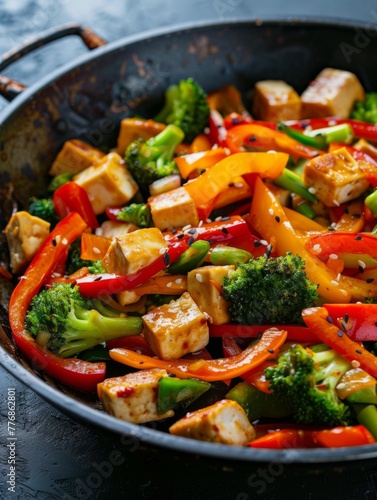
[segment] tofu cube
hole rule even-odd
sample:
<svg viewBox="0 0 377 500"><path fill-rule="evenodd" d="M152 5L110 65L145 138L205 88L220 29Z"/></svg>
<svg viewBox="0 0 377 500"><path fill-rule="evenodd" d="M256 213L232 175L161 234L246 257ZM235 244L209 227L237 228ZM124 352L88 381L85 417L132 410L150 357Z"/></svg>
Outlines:
<svg viewBox="0 0 377 500"><path fill-rule="evenodd" d="M50 169L49 174L55 176L64 173L69 173L76 174L96 163L99 161L105 156L104 152L78 139L74 139L65 142L62 148L58 154Z"/></svg>
<svg viewBox="0 0 377 500"><path fill-rule="evenodd" d="M340 118L348 118L356 101L363 101L365 98L364 90L356 75L350 72L331 68L324 68L315 79L301 95L302 109L302 118L310 118L336 116Z"/></svg>
<svg viewBox="0 0 377 500"><path fill-rule="evenodd" d="M201 311L205 313L210 317L209 321L214 324L222 324L230 322L229 306L229 302L225 300L222 294L222 287L225 277L230 270L234 270L235 266L231 265L225 266L208 265L201 268L195 269L189 272L187 278L187 290Z"/></svg>
<svg viewBox="0 0 377 500"><path fill-rule="evenodd" d="M102 223L100 227L96 228L95 233L100 236L106 237L110 239L127 234L137 230L141 228L131 223L118 221L107 220Z"/></svg>
<svg viewBox="0 0 377 500"><path fill-rule="evenodd" d="M184 187L181 187L150 198L148 200L154 225L162 231L169 231L181 228L187 225L197 226L199 222L199 218L194 201Z"/></svg>
<svg viewBox="0 0 377 500"><path fill-rule="evenodd" d="M151 263L159 257L168 246L160 230L156 228L147 228L138 230L114 238L106 254L102 260L103 265L107 272L122 275L132 274Z"/></svg>
<svg viewBox="0 0 377 500"><path fill-rule="evenodd" d="M117 418L133 423L139 424L171 417L174 415L174 411L170 410L162 414L158 413L157 399L158 389L158 382L163 376L167 376L167 372L163 369L155 369L143 370L125 375L120 377L110 378L98 384L97 389L98 395L106 411Z"/></svg>
<svg viewBox="0 0 377 500"><path fill-rule="evenodd" d="M293 120L300 119L301 115L301 99L295 90L284 81L276 80L266 80L255 83L254 91L252 113L255 118L265 121L274 122L281 120Z"/></svg>
<svg viewBox="0 0 377 500"><path fill-rule="evenodd" d="M328 207L338 206L343 203L354 199L358 197L368 188L369 184L365 174L352 156L345 147L343 147L331 153L321 155L311 160L304 168L303 181L308 188L313 188L316 197Z"/></svg>
<svg viewBox="0 0 377 500"><path fill-rule="evenodd" d="M85 189L92 204L95 214L99 214L104 213L107 207L122 205L128 202L135 195L138 190L138 186L129 172L123 160L117 153L113 152L108 154L97 164L87 168L75 176L72 180Z"/></svg>
<svg viewBox="0 0 377 500"><path fill-rule="evenodd" d="M22 273L30 262L43 242L49 234L50 230L50 224L44 220L31 215L25 211L20 211L13 214L5 229L5 233L10 253L12 271L16 274Z"/></svg>
<svg viewBox="0 0 377 500"><path fill-rule="evenodd" d="M179 436L196 439L198 440L237 446L243 446L255 439L256 435L255 429L249 421L244 409L235 401L223 399L210 406L188 414L184 417L173 424L169 429L169 433Z"/></svg>
<svg viewBox="0 0 377 500"><path fill-rule="evenodd" d="M174 300L169 303L155 308L142 316L144 328L144 335L154 353L161 359L177 359L189 353L198 351L206 346L209 340L209 331L206 316L200 310L189 294L186 292L176 300Z"/></svg>

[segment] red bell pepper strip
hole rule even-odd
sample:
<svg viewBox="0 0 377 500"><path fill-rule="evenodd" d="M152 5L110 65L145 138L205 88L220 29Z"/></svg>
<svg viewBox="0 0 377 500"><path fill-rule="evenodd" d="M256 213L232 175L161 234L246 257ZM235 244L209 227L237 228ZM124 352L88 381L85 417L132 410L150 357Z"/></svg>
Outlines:
<svg viewBox="0 0 377 500"><path fill-rule="evenodd" d="M71 212L77 212L92 230L99 226L97 219L90 201L85 189L80 186L73 181L69 181L61 186L54 192L53 197L54 209L60 218L63 218Z"/></svg>
<svg viewBox="0 0 377 500"><path fill-rule="evenodd" d="M227 131L224 126L224 121L222 116L219 111L212 109L209 116L209 132L208 137L212 145L216 145L220 147L227 147L226 140Z"/></svg>
<svg viewBox="0 0 377 500"><path fill-rule="evenodd" d="M303 144L289 137L283 133L260 124L256 122L250 124L240 125L228 130L226 139L227 145L231 152L234 153L251 150L259 150L266 151L273 150L286 153L290 155L296 160L299 158L313 158L321 154L321 151Z"/></svg>
<svg viewBox="0 0 377 500"><path fill-rule="evenodd" d="M182 378L188 378L192 377L207 381L219 381L226 380L240 376L249 370L256 367L276 354L279 348L284 344L287 334L285 331L280 331L275 330L266 330L262 335L261 339L255 344L246 348L244 351L232 357L209 360L200 359L195 361L182 359L176 360L163 360L153 357L143 356L126 349L112 349L109 353L112 359L131 367L140 369L157 368L164 368L168 373L172 373Z"/></svg>
<svg viewBox="0 0 377 500"><path fill-rule="evenodd" d="M201 226L188 229L184 231L178 231L174 233L165 233L165 237L169 244L177 243L183 239L187 241L191 239L209 241L211 244L216 243L226 243L236 238L246 238L251 234L247 224L241 216L230 216L211 222L202 224Z"/></svg>
<svg viewBox="0 0 377 500"><path fill-rule="evenodd" d="M320 340L331 348L335 350L355 367L360 367L372 376L377 377L377 357L368 351L358 343L352 339L334 323L328 311L325 307L315 307L303 309L302 316L307 325Z"/></svg>
<svg viewBox="0 0 377 500"><path fill-rule="evenodd" d="M67 385L82 391L95 391L97 384L105 378L105 363L92 363L74 358L62 358L41 347L25 329L25 317L32 298L36 295L54 270L62 255L65 255L68 245L78 237L86 229L87 225L77 213L72 212L61 220L43 243L26 271L15 288L11 296L9 306L9 320L15 344L34 365L61 382Z"/></svg>
<svg viewBox="0 0 377 500"><path fill-rule="evenodd" d="M375 443L376 441L370 432L362 425L354 426L341 426L329 429L317 430L287 428L269 432L263 436L249 443L248 446L254 448L282 449L297 448L305 448L324 447L328 448L365 445Z"/></svg>
<svg viewBox="0 0 377 500"><path fill-rule="evenodd" d="M224 125L227 130L239 125L252 124L261 125L265 127L269 128L276 131L276 123L262 121L260 120L254 120L251 118L246 117L236 112L232 112L224 117Z"/></svg>
<svg viewBox="0 0 377 500"><path fill-rule="evenodd" d="M318 339L308 327L299 325L253 325L227 324L223 324L217 325L213 324L209 324L210 337L220 337L225 338L229 337L236 338L258 338L262 332L268 329L276 328L279 330L287 330L287 340L292 340L300 342L311 342L318 343Z"/></svg>
<svg viewBox="0 0 377 500"><path fill-rule="evenodd" d="M131 336L123 337L106 342L106 346L108 349L119 348L124 348L149 356L154 356L154 353L147 342L143 335L133 335Z"/></svg>
<svg viewBox="0 0 377 500"><path fill-rule="evenodd" d="M127 275L105 274L90 274L76 280L78 286L81 294L86 297L97 297L106 294L114 294L137 287L159 272L163 270L171 263L175 262L178 258L188 247L187 241L183 239L180 241L170 246L165 253L160 256L150 264L142 268L138 271L132 274Z"/></svg>
<svg viewBox="0 0 377 500"><path fill-rule="evenodd" d="M323 304L334 323L344 330L351 339L357 342L370 341L377 341L377 304L354 303L350 304L331 304Z"/></svg>
<svg viewBox="0 0 377 500"><path fill-rule="evenodd" d="M308 242L308 247L312 253L322 260L327 260L331 254L335 254L339 256L343 253L364 254L376 259L377 257L377 237L363 233L357 233L335 232L336 231L313 236Z"/></svg>

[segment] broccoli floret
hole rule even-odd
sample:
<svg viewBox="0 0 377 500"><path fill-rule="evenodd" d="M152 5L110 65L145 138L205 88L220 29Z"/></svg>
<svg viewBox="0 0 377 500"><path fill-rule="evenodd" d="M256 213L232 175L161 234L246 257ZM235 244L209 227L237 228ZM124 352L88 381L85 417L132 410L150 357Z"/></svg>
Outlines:
<svg viewBox="0 0 377 500"><path fill-rule="evenodd" d="M150 226L152 218L150 209L148 205L144 203L134 203L122 208L118 214L116 218L121 221L132 223L141 228L146 228Z"/></svg>
<svg viewBox="0 0 377 500"><path fill-rule="evenodd" d="M147 140L139 139L134 141L126 148L125 159L128 169L139 186L142 192L147 193L149 185L161 178L178 173L178 169L173 159L175 148L182 142L184 135L181 129L173 125L168 125L161 133Z"/></svg>
<svg viewBox="0 0 377 500"><path fill-rule="evenodd" d="M306 424L314 424L330 426L345 425L351 424L353 420L349 407L338 398L335 388L345 372L352 368L351 364L343 358L333 349L317 352L305 348L299 344L295 344L278 358L278 365L265 369L265 378L270 381L270 388L272 392L290 404L293 411L293 417L297 423Z"/></svg>
<svg viewBox="0 0 377 500"><path fill-rule="evenodd" d="M201 133L208 124L209 114L209 107L206 100L207 96L205 92L198 83L191 78L189 78L167 88L165 95L165 104L159 113L155 116L155 120L163 123L176 125L183 130L186 142L191 142L197 135Z"/></svg>
<svg viewBox="0 0 377 500"><path fill-rule="evenodd" d="M32 198L29 208L29 213L34 216L38 217L48 222L54 227L60 220L54 209L54 204L52 198L44 198L42 199Z"/></svg>
<svg viewBox="0 0 377 500"><path fill-rule="evenodd" d="M25 324L27 330L38 342L51 351L63 357L71 357L80 352L102 343L113 339L141 333L142 327L142 319L136 316L128 317L123 316L101 303L98 299L86 300L82 297L77 286L73 286L69 283L56 282L49 288L44 289L32 299L30 306L26 315Z"/></svg>
<svg viewBox="0 0 377 500"><path fill-rule="evenodd" d="M87 267L90 273L95 274L105 273L106 271L102 264L102 260L91 261L93 260L85 260L81 258L80 239L76 239L70 246L68 254L67 263L67 274L72 274L83 267Z"/></svg>
<svg viewBox="0 0 377 500"><path fill-rule="evenodd" d="M244 324L276 324L287 323L304 324L300 312L305 308L314 306L318 296L316 291L317 286L308 279L304 271L305 263L301 257L288 252L285 256L281 256L276 258L264 256L253 259L245 263L239 262L234 272L225 277L223 286L224 298L230 302L230 314L233 322Z"/></svg>
<svg viewBox="0 0 377 500"><path fill-rule="evenodd" d="M370 93L366 93L364 101L357 101L351 114L351 118L358 120L375 124L377 123L377 93L372 92Z"/></svg>
<svg viewBox="0 0 377 500"><path fill-rule="evenodd" d="M53 177L48 186L48 191L53 192L55 191L64 184L72 180L74 174L70 172L66 172L62 173L57 175L58 176Z"/></svg>

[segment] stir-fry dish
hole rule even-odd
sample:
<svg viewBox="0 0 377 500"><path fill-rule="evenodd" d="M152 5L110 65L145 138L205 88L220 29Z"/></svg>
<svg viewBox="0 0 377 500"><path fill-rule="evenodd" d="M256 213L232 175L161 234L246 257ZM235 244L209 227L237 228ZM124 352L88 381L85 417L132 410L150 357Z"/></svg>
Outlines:
<svg viewBox="0 0 377 500"><path fill-rule="evenodd" d="M66 141L49 170L50 182L45 198L32 198L27 209L14 212L5 230L9 248L10 267L1 271L16 283L9 305L9 319L15 345L39 369L61 383L80 391L97 394L105 412L128 422L145 425L157 421L171 434L209 442L257 448L300 448L357 446L377 442L377 94L366 93L356 75L346 71L325 67L300 96L286 81L257 81L248 99L230 84L208 94L190 77L168 87L162 109L155 116L123 118L115 148L105 151L77 139Z"/></svg>

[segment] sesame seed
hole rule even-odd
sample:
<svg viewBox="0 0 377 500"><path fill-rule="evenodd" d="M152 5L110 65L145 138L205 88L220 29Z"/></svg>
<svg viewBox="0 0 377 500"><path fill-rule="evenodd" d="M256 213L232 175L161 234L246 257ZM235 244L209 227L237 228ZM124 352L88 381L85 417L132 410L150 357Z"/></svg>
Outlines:
<svg viewBox="0 0 377 500"><path fill-rule="evenodd" d="M229 234L229 232L226 227L222 227L221 230L224 234Z"/></svg>
<svg viewBox="0 0 377 500"><path fill-rule="evenodd" d="M279 216L275 216L275 219L278 224L280 221L280 217Z"/></svg>
<svg viewBox="0 0 377 500"><path fill-rule="evenodd" d="M169 288L172 287L173 282L172 284L172 282L169 282L165 285Z"/></svg>
<svg viewBox="0 0 377 500"><path fill-rule="evenodd" d="M322 248L321 248L320 244L316 244L313 246L313 250L316 252L320 252L318 253L322 252Z"/></svg>
<svg viewBox="0 0 377 500"><path fill-rule="evenodd" d="M336 200L334 198L333 203L334 205L339 206L340 206L340 203Z"/></svg>
<svg viewBox="0 0 377 500"><path fill-rule="evenodd" d="M269 353L273 354L274 352L274 350L270 348L268 349L267 349Z"/></svg>
<svg viewBox="0 0 377 500"><path fill-rule="evenodd" d="M188 246L190 246L195 242L195 238L194 237L190 237L187 241Z"/></svg>
<svg viewBox="0 0 377 500"><path fill-rule="evenodd" d="M330 254L329 257L330 259L334 260L338 259L338 255L334 254Z"/></svg>
<svg viewBox="0 0 377 500"><path fill-rule="evenodd" d="M165 253L166 249L164 248L160 248L159 253L159 254L163 255Z"/></svg>
<svg viewBox="0 0 377 500"><path fill-rule="evenodd" d="M331 317L329 316L328 315L326 319L328 323L333 324L333 321Z"/></svg>
<svg viewBox="0 0 377 500"><path fill-rule="evenodd" d="M57 235L55 239L56 243L59 244L60 244L61 240L61 236L59 235Z"/></svg>
<svg viewBox="0 0 377 500"><path fill-rule="evenodd" d="M229 184L228 182L228 187L234 187L234 182L230 182Z"/></svg>
<svg viewBox="0 0 377 500"><path fill-rule="evenodd" d="M273 210L271 207L268 211L270 215L273 215Z"/></svg>
<svg viewBox="0 0 377 500"><path fill-rule="evenodd" d="M195 276L196 280L201 283L203 282L203 278L201 274L199 273L198 272Z"/></svg>
<svg viewBox="0 0 377 500"><path fill-rule="evenodd" d="M348 313L345 313L344 318L345 323L348 323L349 319L349 317Z"/></svg>
<svg viewBox="0 0 377 500"><path fill-rule="evenodd" d="M204 223L203 220L200 220L198 224L198 227L201 227L203 224Z"/></svg>
<svg viewBox="0 0 377 500"><path fill-rule="evenodd" d="M366 281L366 283L372 283L374 280L374 278L367 278Z"/></svg>
<svg viewBox="0 0 377 500"><path fill-rule="evenodd" d="M194 235L196 233L196 229L194 228L191 229L187 231L188 233L189 234Z"/></svg>
<svg viewBox="0 0 377 500"><path fill-rule="evenodd" d="M268 245L266 249L265 255L268 259L270 257L272 250L272 245Z"/></svg>
<svg viewBox="0 0 377 500"><path fill-rule="evenodd" d="M95 278L94 281L97 282L101 280L102 278L102 276L99 276Z"/></svg>
<svg viewBox="0 0 377 500"><path fill-rule="evenodd" d="M243 187L243 183L239 182L235 182L237 183L234 183L234 187L238 188L242 188Z"/></svg>
<svg viewBox="0 0 377 500"><path fill-rule="evenodd" d="M69 244L68 243L68 240L65 238L62 239L62 244L65 245Z"/></svg>
<svg viewBox="0 0 377 500"><path fill-rule="evenodd" d="M346 384L344 383L339 383L336 387L336 389L341 390L345 389L346 388Z"/></svg>
<svg viewBox="0 0 377 500"><path fill-rule="evenodd" d="M363 260L358 260L358 264L360 268L365 269L366 265L365 262L361 261Z"/></svg>
<svg viewBox="0 0 377 500"><path fill-rule="evenodd" d="M93 247L93 252L97 254L101 253L100 252L99 248L95 247Z"/></svg>
<svg viewBox="0 0 377 500"><path fill-rule="evenodd" d="M253 244L255 248L256 247L260 247L262 245L261 241L255 240Z"/></svg>
<svg viewBox="0 0 377 500"><path fill-rule="evenodd" d="M360 235L359 235L355 237L355 240L360 241L358 240L362 240L362 236Z"/></svg>
<svg viewBox="0 0 377 500"><path fill-rule="evenodd" d="M168 253L166 251L163 256L163 259L166 266L168 266L170 263L170 257Z"/></svg>
<svg viewBox="0 0 377 500"><path fill-rule="evenodd" d="M347 295L347 291L343 289L340 289L340 292L344 295L346 296Z"/></svg>
<svg viewBox="0 0 377 500"><path fill-rule="evenodd" d="M265 246L268 246L268 242L266 240L262 239L261 241L260 239L260 243Z"/></svg>
<svg viewBox="0 0 377 500"><path fill-rule="evenodd" d="M53 239L52 240L52 244L55 248L57 244L57 243L55 238Z"/></svg>
<svg viewBox="0 0 377 500"><path fill-rule="evenodd" d="M212 221L212 219L208 218L206 219L206 223L211 223Z"/></svg>
<svg viewBox="0 0 377 500"><path fill-rule="evenodd" d="M215 218L215 221L221 221L222 220L222 216L219 216Z"/></svg>
<svg viewBox="0 0 377 500"><path fill-rule="evenodd" d="M177 278L175 281L176 284L178 284L182 283L182 278Z"/></svg>
<svg viewBox="0 0 377 500"><path fill-rule="evenodd" d="M311 194L315 194L317 190L315 187L312 186L308 188L308 190Z"/></svg>
<svg viewBox="0 0 377 500"><path fill-rule="evenodd" d="M182 228L182 231L186 231L190 229L191 229L192 225L191 227L191 224L189 224L185 226Z"/></svg>
<svg viewBox="0 0 377 500"><path fill-rule="evenodd" d="M229 216L223 216L222 219L222 221L228 221L232 218Z"/></svg>
<svg viewBox="0 0 377 500"><path fill-rule="evenodd" d="M352 367L355 368L359 368L360 366L360 364L357 360L353 360L351 363Z"/></svg>
<svg viewBox="0 0 377 500"><path fill-rule="evenodd" d="M274 150L270 150L266 152L269 154L274 154L278 153Z"/></svg>
<svg viewBox="0 0 377 500"><path fill-rule="evenodd" d="M337 333L338 337L343 337L344 333L340 330L339 329Z"/></svg>
<svg viewBox="0 0 377 500"><path fill-rule="evenodd" d="M362 351L359 349L358 349L354 351L358 354L362 354Z"/></svg>
<svg viewBox="0 0 377 500"><path fill-rule="evenodd" d="M331 282L332 285L336 286L340 285L339 284L337 281L333 280Z"/></svg>

